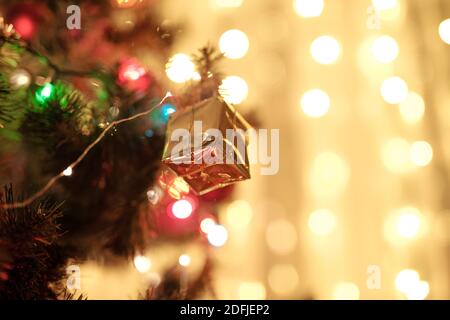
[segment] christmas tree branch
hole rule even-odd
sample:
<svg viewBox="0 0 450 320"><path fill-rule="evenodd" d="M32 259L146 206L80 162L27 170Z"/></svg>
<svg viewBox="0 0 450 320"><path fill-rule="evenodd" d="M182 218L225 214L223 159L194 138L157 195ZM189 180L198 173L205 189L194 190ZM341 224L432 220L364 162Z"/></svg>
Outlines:
<svg viewBox="0 0 450 320"><path fill-rule="evenodd" d="M81 77L91 77L91 71L82 71L67 69L63 69L61 68L49 58L40 52L29 44L20 42L19 44L16 40L6 39L5 42L18 47L23 48L27 52L32 55L45 61L48 66L58 75L72 76Z"/></svg>
<svg viewBox="0 0 450 320"><path fill-rule="evenodd" d="M23 208L28 206L48 192L56 182L57 182L63 177L71 174L73 169L77 167L89 153L105 136L112 128L120 124L134 120L150 114L154 110L158 107L162 105L166 99L172 96L171 92L167 92L160 102L147 110L129 117L114 121L109 124L99 135L92 143L87 146L77 159L73 162L65 169L58 174L54 176L48 181L46 185L37 192L28 198L20 202L6 203L1 204L0 207L4 209Z"/></svg>

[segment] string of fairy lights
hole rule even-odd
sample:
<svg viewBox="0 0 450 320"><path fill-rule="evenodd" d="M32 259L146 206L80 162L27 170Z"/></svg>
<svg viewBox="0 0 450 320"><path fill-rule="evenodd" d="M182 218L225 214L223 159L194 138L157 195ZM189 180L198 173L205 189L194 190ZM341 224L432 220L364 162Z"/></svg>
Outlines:
<svg viewBox="0 0 450 320"><path fill-rule="evenodd" d="M396 38L379 28L379 19L396 19L406 3L396 0L373 0L368 2L372 14L377 18L373 22L369 16L368 29L376 30L362 43L359 57L364 63L368 61L381 66L392 66L403 53ZM395 175L412 174L423 167L429 166L433 159L433 148L430 142L423 140L408 141L405 137L391 137L380 145L380 160L387 171ZM407 125L413 127L420 124L426 111L426 103L420 93L409 87L407 81L397 74L392 73L379 82L379 96L385 103L398 109L399 118ZM350 167L340 155L331 151L324 151L315 156L308 173L309 187L315 195L337 194L345 188L350 178ZM383 230L386 241L395 247L410 243L427 233L427 217L420 209L413 206L406 205L394 209L386 215ZM205 218L200 225L202 232L208 235L208 242L215 247L222 247L228 240L228 231L224 226L237 230L244 230L253 220L253 207L246 200L236 200L227 206L224 212L224 225L219 225L212 218ZM298 236L296 227L284 218L271 221L266 227L265 236L268 249L277 254L284 255L295 251ZM314 87L303 92L299 98L299 106L304 115L317 121L328 115L333 106L333 98L324 88ZM342 43L334 36L323 33L310 42L309 53L315 63L325 66L338 64L343 55ZM422 279L418 271L410 268L405 268L397 272L394 285L403 298L412 299L424 299L430 294L430 283ZM294 292L299 284L299 276L295 267L289 264L275 264L268 270L267 283L273 293L281 296ZM250 39L244 31L233 28L222 33L218 40L218 46L226 58L232 60L244 59L250 48ZM306 226L314 237L325 239L334 233L339 226L339 217L332 209L317 207L309 215L306 221ZM166 75L173 83L178 84L199 80L199 75L190 56L182 51L173 55L166 64ZM241 104L248 98L249 86L241 75L229 75L222 82L220 91L226 101L233 104ZM292 0L292 9L302 19L319 19L326 10L326 0ZM262 299L267 298L266 287L262 281L242 281L237 289L239 298ZM337 299L359 299L361 294L357 283L346 281L335 283L330 296ZM450 44L450 18L441 22L436 32L444 43ZM192 206L179 200L173 208L175 216L181 219L191 214ZM152 264L150 258L138 255L134 261L136 269L143 274L150 271ZM240 8L245 0L209 0L217 8ZM192 257L184 252L178 259L180 266L187 268L192 264Z"/></svg>

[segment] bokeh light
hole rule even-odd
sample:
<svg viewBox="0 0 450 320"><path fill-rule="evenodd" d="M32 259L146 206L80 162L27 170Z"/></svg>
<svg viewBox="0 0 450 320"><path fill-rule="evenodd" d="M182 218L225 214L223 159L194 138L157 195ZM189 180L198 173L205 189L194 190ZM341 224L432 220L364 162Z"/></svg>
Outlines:
<svg viewBox="0 0 450 320"><path fill-rule="evenodd" d="M240 77L236 76L229 76L224 79L219 87L219 92L225 101L231 104L239 104L243 102L247 98L248 94L248 86L245 80Z"/></svg>
<svg viewBox="0 0 450 320"><path fill-rule="evenodd" d="M295 227L288 221L284 219L277 219L277 220L270 222L266 230L266 240L269 248L274 252L278 254L283 255L287 254L293 251L297 243L297 233Z"/></svg>
<svg viewBox="0 0 450 320"><path fill-rule="evenodd" d="M229 225L237 229L245 227L249 224L251 220L253 215L253 211L251 205L247 201L241 200L236 200L229 204L226 210L226 220Z"/></svg>
<svg viewBox="0 0 450 320"><path fill-rule="evenodd" d="M166 73L169 79L176 83L183 83L193 79L195 75L196 71L196 67L192 60L188 55L181 53L177 53L171 57L166 65Z"/></svg>
<svg viewBox="0 0 450 320"><path fill-rule="evenodd" d="M213 228L216 224L215 220L214 220L211 218L206 218L202 220L200 224L200 228L203 233L208 234Z"/></svg>
<svg viewBox="0 0 450 320"><path fill-rule="evenodd" d="M440 23L439 26L439 35L442 40L443 41L447 44L450 44L450 18L448 18Z"/></svg>
<svg viewBox="0 0 450 320"><path fill-rule="evenodd" d="M423 117L425 110L425 104L424 100L420 94L413 92L409 92L405 100L400 103L399 107L399 111L401 116L404 121L410 124L414 124L419 122Z"/></svg>
<svg viewBox="0 0 450 320"><path fill-rule="evenodd" d="M310 182L313 193L318 196L335 196L344 189L348 181L350 174L350 170L346 162L338 155L332 152L327 151L320 153L315 159L310 174Z"/></svg>
<svg viewBox="0 0 450 320"><path fill-rule="evenodd" d="M319 236L326 236L331 234L335 230L336 226L336 216L331 210L325 209L317 209L311 213L308 219L308 226L312 233Z"/></svg>
<svg viewBox="0 0 450 320"><path fill-rule="evenodd" d="M392 138L384 143L382 146L381 153L382 161L384 165L390 172L399 174L403 174L409 172L412 168L410 160L410 145L406 139L400 138Z"/></svg>
<svg viewBox="0 0 450 320"><path fill-rule="evenodd" d="M375 58L378 62L385 63L389 63L395 60L399 53L399 48L396 40L392 37L386 35L378 37L374 40L372 46L372 53Z"/></svg>
<svg viewBox="0 0 450 320"><path fill-rule="evenodd" d="M355 283L349 282L341 282L336 284L334 288L332 296L333 296L333 299L338 300L359 300L360 296L360 291L358 287Z"/></svg>
<svg viewBox="0 0 450 320"><path fill-rule="evenodd" d="M134 265L138 272L143 273L145 273L149 271L151 267L152 263L150 259L150 258L140 255L134 257Z"/></svg>
<svg viewBox="0 0 450 320"><path fill-rule="evenodd" d="M334 38L330 36L325 35L317 38L313 41L310 48L310 52L313 58L317 63L326 65L334 63L339 57L341 49L339 42Z"/></svg>
<svg viewBox="0 0 450 320"><path fill-rule="evenodd" d="M249 48L249 41L247 35L243 32L236 29L232 29L227 31L222 34L219 40L219 47L224 56L231 59L239 59L245 56Z"/></svg>
<svg viewBox="0 0 450 320"><path fill-rule="evenodd" d="M181 219L185 219L191 216L191 215L193 211L193 205L189 201L185 199L181 199L173 203L171 210L172 210L172 213L176 218Z"/></svg>
<svg viewBox="0 0 450 320"><path fill-rule="evenodd" d="M422 213L418 208L410 206L405 206L389 213L384 223L384 235L385 239L395 246L402 246L410 244L412 240L416 239L423 235L427 230L427 221Z"/></svg>
<svg viewBox="0 0 450 320"><path fill-rule="evenodd" d="M414 286L413 286L405 292L405 295L408 300L425 300L429 294L430 290L430 286L428 282L426 281L419 281L414 283Z"/></svg>
<svg viewBox="0 0 450 320"><path fill-rule="evenodd" d="M320 89L313 89L308 91L301 97L300 104L302 109L305 114L309 116L314 118L318 118L324 116L328 111L330 107L331 102L329 97L327 93Z"/></svg>
<svg viewBox="0 0 450 320"><path fill-rule="evenodd" d="M399 272L396 276L395 281L395 285L398 290L403 293L408 300L424 300L429 295L430 289L429 283L420 279L420 275L416 270L410 269L404 269Z"/></svg>
<svg viewBox="0 0 450 320"><path fill-rule="evenodd" d="M186 254L182 254L179 258L178 261L180 265L184 267L188 267L191 263L191 258L190 256Z"/></svg>
<svg viewBox="0 0 450 320"><path fill-rule="evenodd" d="M424 141L416 141L411 144L410 153L411 158L411 162L415 165L421 167L427 166L432 160L433 156L433 150L431 146L428 142Z"/></svg>
<svg viewBox="0 0 450 320"><path fill-rule="evenodd" d="M224 226L220 225L215 225L211 227L210 226L207 236L208 241L212 246L217 247L221 247L225 245L228 239L228 232Z"/></svg>
<svg viewBox="0 0 450 320"><path fill-rule="evenodd" d="M395 285L398 290L403 293L410 291L420 279L419 273L415 270L411 269L404 269L399 272L396 276L395 281Z"/></svg>
<svg viewBox="0 0 450 320"><path fill-rule="evenodd" d="M322 0L294 0L293 2L293 6L295 11L298 15L302 17L307 18L317 17L321 15L324 8L324 1Z"/></svg>
<svg viewBox="0 0 450 320"><path fill-rule="evenodd" d="M299 277L297 271L294 266L286 264L279 264L272 267L269 272L268 277L268 282L271 289L276 293L281 295L290 293L296 289L299 281Z"/></svg>
<svg viewBox="0 0 450 320"><path fill-rule="evenodd" d="M18 34L23 38L28 40L32 38L35 34L37 30L36 22L34 21L30 15L26 14L21 14L14 18L12 22L13 25Z"/></svg>
<svg viewBox="0 0 450 320"><path fill-rule="evenodd" d="M35 97L38 103L39 102L41 104L45 104L49 100L52 98L55 92L55 88L53 84L50 83L46 83L41 87L36 90Z"/></svg>
<svg viewBox="0 0 450 320"><path fill-rule="evenodd" d="M400 209L398 215L396 225L396 229L399 235L404 238L412 238L416 237L419 233L421 226L421 212L417 208L411 207L407 207Z"/></svg>
<svg viewBox="0 0 450 320"><path fill-rule="evenodd" d="M11 74L10 81L13 88L16 89L24 87L28 87L31 81L31 77L29 73L25 70L21 69L18 69Z"/></svg>
<svg viewBox="0 0 450 320"><path fill-rule="evenodd" d="M383 81L380 90L381 90L381 94L383 98L387 103L392 104L398 104L405 100L407 96L408 92L408 87L405 81L399 77L395 76L396 77L391 77Z"/></svg>

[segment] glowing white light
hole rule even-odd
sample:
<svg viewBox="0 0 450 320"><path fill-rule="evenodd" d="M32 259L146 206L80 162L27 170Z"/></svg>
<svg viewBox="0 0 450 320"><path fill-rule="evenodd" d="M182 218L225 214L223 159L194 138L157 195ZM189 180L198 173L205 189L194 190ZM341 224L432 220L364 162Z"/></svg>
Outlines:
<svg viewBox="0 0 450 320"><path fill-rule="evenodd" d="M409 92L405 100L400 103L399 107L399 111L402 118L405 122L412 124L419 122L422 118L424 114L425 110L425 103L423 98L418 94L414 92Z"/></svg>
<svg viewBox="0 0 450 320"><path fill-rule="evenodd" d="M191 257L189 255L185 254L184 254L180 256L178 262L179 260L179 264L184 267L188 267L191 263Z"/></svg>
<svg viewBox="0 0 450 320"><path fill-rule="evenodd" d="M21 69L19 69L14 72L13 72L11 76L10 81L14 88L26 87L27 86L30 84L31 80L30 74L26 71Z"/></svg>
<svg viewBox="0 0 450 320"><path fill-rule="evenodd" d="M414 270L410 269L404 269L398 273L395 279L395 285L398 290L403 293L405 293L409 291L413 288L414 288L416 283L420 281L420 277L418 272Z"/></svg>
<svg viewBox="0 0 450 320"><path fill-rule="evenodd" d="M330 234L335 230L336 224L336 218L335 214L331 211L326 209L318 209L311 213L308 220L308 226L312 232L316 235L321 236L326 236Z"/></svg>
<svg viewBox="0 0 450 320"><path fill-rule="evenodd" d="M408 87L405 81L399 77L392 77L383 81L381 88L381 94L383 98L387 103L392 104L398 104L405 100L408 94Z"/></svg>
<svg viewBox="0 0 450 320"><path fill-rule="evenodd" d="M358 300L360 296L360 291L357 285L351 282L339 282L335 287L333 291L333 298L336 300Z"/></svg>
<svg viewBox="0 0 450 320"><path fill-rule="evenodd" d="M200 224L200 229L206 234L208 234L216 224L216 222L212 219L210 218L206 218L202 220Z"/></svg>
<svg viewBox="0 0 450 320"><path fill-rule="evenodd" d="M70 176L73 174L73 170L72 167L68 166L70 167L68 167L63 171L63 175L66 176Z"/></svg>
<svg viewBox="0 0 450 320"><path fill-rule="evenodd" d="M399 52L399 48L397 43L395 39L389 36L381 36L375 39L372 46L372 53L376 60L382 63L389 63L393 61L397 58Z"/></svg>
<svg viewBox="0 0 450 320"><path fill-rule="evenodd" d="M317 63L326 65L334 63L338 59L341 50L339 42L334 38L330 36L320 36L313 41L310 48L310 52L313 58Z"/></svg>
<svg viewBox="0 0 450 320"><path fill-rule="evenodd" d="M322 90L318 89L313 89L306 92L301 98L300 103L301 107L305 114L309 116L314 118L318 118L324 116L328 112L331 103L328 94Z"/></svg>
<svg viewBox="0 0 450 320"><path fill-rule="evenodd" d="M182 83L191 80L195 77L196 68L190 57L187 54L179 53L172 56L169 61L166 65L166 73L170 80L176 83Z"/></svg>
<svg viewBox="0 0 450 320"><path fill-rule="evenodd" d="M248 94L248 86L245 80L240 77L236 76L229 76L224 79L219 87L219 94L223 97L225 101L231 104L239 104L247 98Z"/></svg>
<svg viewBox="0 0 450 320"><path fill-rule="evenodd" d="M404 238L412 238L416 237L419 233L421 226L421 212L417 208L411 207L406 207L399 210L399 213L396 224L396 229L399 235Z"/></svg>
<svg viewBox="0 0 450 320"><path fill-rule="evenodd" d="M322 0L294 0L293 2L293 6L296 13L300 16L305 18L309 18L316 17L320 16L324 8L324 1Z"/></svg>
<svg viewBox="0 0 450 320"><path fill-rule="evenodd" d="M372 3L375 9L379 11L389 10L394 9L396 8L398 4L397 0L372 0Z"/></svg>
<svg viewBox="0 0 450 320"><path fill-rule="evenodd" d="M428 282L426 281L419 281L415 283L415 285L405 292L405 294L408 300L425 300L428 295L430 291L430 287Z"/></svg>
<svg viewBox="0 0 450 320"><path fill-rule="evenodd" d="M424 141L417 141L413 143L412 144L410 149L411 161L414 165L419 166L421 167L426 166L432 161L433 155L433 150L431 146L428 142Z"/></svg>
<svg viewBox="0 0 450 320"><path fill-rule="evenodd" d="M249 41L247 35L243 32L237 29L233 29L225 32L221 35L219 42L219 47L224 56L231 59L239 59L245 56L249 48Z"/></svg>
<svg viewBox="0 0 450 320"><path fill-rule="evenodd" d="M134 259L134 265L138 272L143 273L148 272L150 269L152 264L150 259L148 257L142 256L136 256Z"/></svg>
<svg viewBox="0 0 450 320"><path fill-rule="evenodd" d="M441 22L439 26L439 33L440 37L446 44L450 44L450 18Z"/></svg>
<svg viewBox="0 0 450 320"><path fill-rule="evenodd" d="M175 217L179 219L185 219L192 215L193 209L193 208L192 204L188 201L184 199L182 199L175 202L172 207L172 212Z"/></svg>
<svg viewBox="0 0 450 320"><path fill-rule="evenodd" d="M221 225L213 225L215 226L211 227L207 235L208 242L213 246L216 247L220 247L224 245L227 241L228 237L228 233L226 229Z"/></svg>

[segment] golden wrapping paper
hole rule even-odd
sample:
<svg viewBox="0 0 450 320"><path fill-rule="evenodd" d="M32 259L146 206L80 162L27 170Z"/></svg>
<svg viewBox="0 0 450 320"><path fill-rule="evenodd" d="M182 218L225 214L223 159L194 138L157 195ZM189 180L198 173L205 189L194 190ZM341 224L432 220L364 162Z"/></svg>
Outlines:
<svg viewBox="0 0 450 320"><path fill-rule="evenodd" d="M170 119L167 127L165 148L163 154L163 163L176 172L178 176L183 178L196 193L201 195L228 185L251 178L247 151L248 143L247 130L251 128L245 120L234 108L219 97L214 97L203 101L181 112L174 114Z"/></svg>

